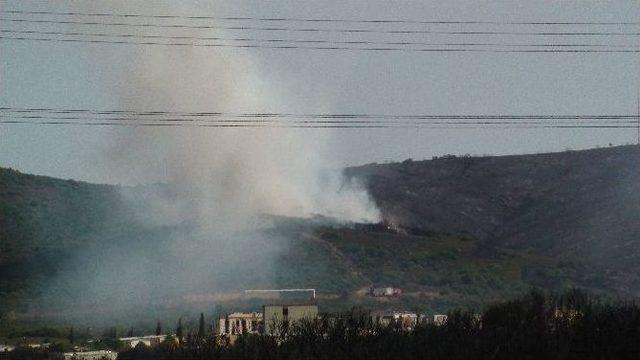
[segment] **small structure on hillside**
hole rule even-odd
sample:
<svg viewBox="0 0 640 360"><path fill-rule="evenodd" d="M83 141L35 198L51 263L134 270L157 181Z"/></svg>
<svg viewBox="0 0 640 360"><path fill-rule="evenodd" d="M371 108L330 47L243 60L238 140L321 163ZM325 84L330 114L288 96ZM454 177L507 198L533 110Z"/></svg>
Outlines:
<svg viewBox="0 0 640 360"><path fill-rule="evenodd" d="M418 322L418 314L413 312L405 311L374 311L370 313L370 318L373 324L384 326L395 325L400 326L401 330L410 331L414 329Z"/></svg>
<svg viewBox="0 0 640 360"><path fill-rule="evenodd" d="M553 317L556 319L560 319L572 322L580 318L583 314L577 310L575 309L568 308L562 307L564 308L557 308L555 309Z"/></svg>
<svg viewBox="0 0 640 360"><path fill-rule="evenodd" d="M232 335L239 335L249 333L258 333L262 330L263 314L256 312L245 313L239 312L234 312L218 319L217 335L227 336Z"/></svg>
<svg viewBox="0 0 640 360"><path fill-rule="evenodd" d="M400 288L388 287L371 287L369 290L369 295L375 297L388 297L399 296L402 294L402 290Z"/></svg>
<svg viewBox="0 0 640 360"><path fill-rule="evenodd" d="M125 346L131 348L135 348L140 342L147 346L152 347L156 346L165 341L167 335L146 335L148 336L134 337L124 337L119 339Z"/></svg>

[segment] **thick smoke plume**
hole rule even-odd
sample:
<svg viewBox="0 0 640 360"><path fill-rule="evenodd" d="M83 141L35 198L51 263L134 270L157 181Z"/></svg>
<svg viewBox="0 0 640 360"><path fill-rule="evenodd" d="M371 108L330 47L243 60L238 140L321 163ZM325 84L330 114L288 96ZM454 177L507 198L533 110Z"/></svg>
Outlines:
<svg viewBox="0 0 640 360"><path fill-rule="evenodd" d="M113 130L112 147L100 159L130 183L162 182L168 185L127 188L121 194L136 210L132 219L146 230L118 240L104 239L105 246L81 253L68 269L90 269L77 284L82 290L76 300L85 304L108 304L115 308L152 301L176 302L188 294L277 285L313 287L317 284L273 284L273 274L287 269L277 267L276 261L293 238L278 238L268 230L276 226L266 215L301 217L325 216L338 223L379 221L380 214L361 184L344 178L340 170L330 169L340 160L325 145L332 132L327 130L267 128L257 129L234 129L179 127L158 128L131 128ZM119 72L118 86L107 90L119 96L123 110L254 112L321 112L330 110L330 106L317 99L300 104L288 97L287 83L272 83L265 68L253 61L249 51L154 47L129 49L130 67ZM198 12L193 9L180 9L185 13ZM54 282L54 288L59 289L60 282Z"/></svg>
<svg viewBox="0 0 640 360"><path fill-rule="evenodd" d="M242 227L247 216L270 214L305 217L312 215L324 215L342 221L377 221L379 217L377 210L360 184L345 181L337 170L329 170L329 165L339 163L325 145L332 132L328 130L294 129L228 129L172 128L157 130L144 129L125 133L117 133L110 157L116 164L132 170L138 179L148 179L145 173L162 174L167 182L177 186L180 199L186 201L188 216L197 216L203 226L216 222ZM262 68L252 61L249 51L188 49L157 49L135 52L131 67L124 72L122 82L124 89L118 89L125 110L143 110L249 112L321 112L330 107L319 99L303 104L296 104L293 96L288 96L287 83L271 83L268 76L268 63Z"/></svg>

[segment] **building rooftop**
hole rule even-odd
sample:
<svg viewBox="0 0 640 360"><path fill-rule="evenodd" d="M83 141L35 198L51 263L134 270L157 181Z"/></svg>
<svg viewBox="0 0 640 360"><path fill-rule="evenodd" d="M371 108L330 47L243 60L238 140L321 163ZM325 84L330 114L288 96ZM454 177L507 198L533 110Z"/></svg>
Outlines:
<svg viewBox="0 0 640 360"><path fill-rule="evenodd" d="M152 339L163 338L167 336L168 335L147 335L143 336L125 337L119 338L119 340L124 341L132 340L145 339Z"/></svg>
<svg viewBox="0 0 640 360"><path fill-rule="evenodd" d="M263 305L263 307L276 306L290 306L288 307L297 306L316 306L317 308L318 304L316 302L300 303L295 303L283 301L281 302L276 302L268 304Z"/></svg>
<svg viewBox="0 0 640 360"><path fill-rule="evenodd" d="M228 314L224 317L227 317L232 318L230 317L237 318L247 318L262 317L262 313L258 312L234 312L229 314Z"/></svg>

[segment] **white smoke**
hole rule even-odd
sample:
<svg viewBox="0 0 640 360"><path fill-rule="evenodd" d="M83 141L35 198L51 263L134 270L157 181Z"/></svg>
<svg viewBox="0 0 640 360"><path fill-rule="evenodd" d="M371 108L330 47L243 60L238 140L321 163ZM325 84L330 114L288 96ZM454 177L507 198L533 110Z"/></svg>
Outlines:
<svg viewBox="0 0 640 360"><path fill-rule="evenodd" d="M122 194L136 210L133 221L142 221L149 231L139 233L137 225L122 229L125 238L105 239L94 248L79 253L76 260L69 260L69 274L91 267L92 273L84 272L76 285L82 289L82 296L73 299L84 304L100 303L119 309L128 306L137 299L142 303L151 299L171 299L197 291L225 291L231 288L274 286L274 271L288 271L277 266L278 258L296 238L281 231L274 235L269 221L264 222L264 214L298 217L325 216L342 223L379 221L380 213L361 184L344 178L340 170L331 170L331 164L340 163L336 153L326 147L332 131L308 129L254 128L231 129L183 127L141 128L121 128L113 128L112 146L99 158L118 176L140 183L163 181L169 184L169 197L166 186L145 186L123 190ZM148 110L191 112L260 112L317 113L330 111L330 105L319 99L309 99L297 104L284 82L274 83L267 66L254 59L255 53L248 50L175 47L135 47L117 50L129 59L128 66L107 74L121 78L104 82L108 92L118 95L123 110L143 111ZM50 286L48 300L54 297L72 275L62 275ZM177 9L175 13L198 14L197 9ZM317 284L281 284L276 285L313 287ZM208 35L189 31L190 35Z"/></svg>
<svg viewBox="0 0 640 360"><path fill-rule="evenodd" d="M337 170L328 170L328 164L337 162L324 146L331 134L329 130L266 128L259 129L183 128L170 127L161 129L138 129L124 133L119 132L109 156L120 164L137 171L164 172L168 182L177 186L180 200L187 203L189 217L197 216L203 226L215 222L229 228L241 228L248 218L260 214L270 214L303 217L322 215L346 222L376 222L380 214L362 186L352 181L345 181ZM209 111L234 112L277 112L284 109L288 112L324 112L329 106L314 98L315 107L302 109L299 104L288 102L286 83L271 84L265 71L252 61L250 51L238 50L216 50L196 48L155 48L136 52L130 68L123 72L122 89L118 89L126 110Z"/></svg>

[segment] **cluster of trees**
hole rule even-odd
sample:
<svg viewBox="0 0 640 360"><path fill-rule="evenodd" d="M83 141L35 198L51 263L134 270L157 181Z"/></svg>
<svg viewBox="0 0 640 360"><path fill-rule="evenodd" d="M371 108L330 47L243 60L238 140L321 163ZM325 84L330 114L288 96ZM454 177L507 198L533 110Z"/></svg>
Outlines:
<svg viewBox="0 0 640 360"><path fill-rule="evenodd" d="M412 331L404 331L398 326L381 327L373 324L365 312L355 311L345 314L297 323L278 332L279 336L255 335L243 335L232 344L223 338L193 336L182 341L169 341L154 349L140 347L121 353L119 359L367 359L638 359L640 355L640 307L633 303L603 303L582 292L574 290L559 296L533 291L518 299L494 305L479 315L469 311L451 311L445 325L420 324Z"/></svg>
<svg viewBox="0 0 640 360"><path fill-rule="evenodd" d="M380 326L373 323L366 312L354 310L348 313L300 322L281 327L276 336L244 334L230 344L229 339L208 334L201 320L198 331L184 333L180 321L177 333L158 346L150 348L140 344L135 348L120 352L119 359L358 359L636 359L640 358L640 307L633 303L604 303L580 291L572 290L560 296L534 291L514 300L493 305L481 314L458 310L450 312L446 323L442 325L429 323L419 324L413 331L404 331L398 326Z"/></svg>

